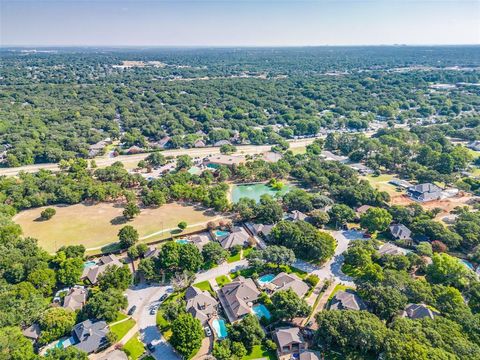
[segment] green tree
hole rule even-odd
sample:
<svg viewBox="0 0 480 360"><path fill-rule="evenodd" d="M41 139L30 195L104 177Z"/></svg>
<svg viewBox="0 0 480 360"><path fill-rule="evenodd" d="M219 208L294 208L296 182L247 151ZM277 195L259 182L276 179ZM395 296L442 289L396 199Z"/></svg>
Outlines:
<svg viewBox="0 0 480 360"><path fill-rule="evenodd" d="M304 299L299 298L299 296L291 289L286 290L282 290L275 292L271 298L273 311L272 314L274 318L279 319L285 319L290 320L296 317L303 317L308 315L310 311L310 308Z"/></svg>
<svg viewBox="0 0 480 360"><path fill-rule="evenodd" d="M360 295L372 311L375 314L382 319L388 321L398 314L400 310L404 309L407 304L407 297L398 289L388 286L373 286L369 284L364 284L358 290Z"/></svg>
<svg viewBox="0 0 480 360"><path fill-rule="evenodd" d="M265 224L273 224L281 220L283 216L283 210L280 204L270 196L265 194L262 195L259 203L255 208L255 215L257 222Z"/></svg>
<svg viewBox="0 0 480 360"><path fill-rule="evenodd" d="M223 144L225 145L221 145L219 151L220 149L220 153L223 154L227 155L235 153L237 150L237 149L234 145L228 144Z"/></svg>
<svg viewBox="0 0 480 360"><path fill-rule="evenodd" d="M132 281L132 275L127 265L121 267L113 265L114 266L107 266L106 270L99 275L98 280L98 285L101 290L105 291L110 288L118 289L124 291L131 285Z"/></svg>
<svg viewBox="0 0 480 360"><path fill-rule="evenodd" d="M187 155L181 155L177 157L177 161L176 168L178 170L186 170L190 169L193 165L193 162L191 157Z"/></svg>
<svg viewBox="0 0 480 360"><path fill-rule="evenodd" d="M191 243L186 243L188 244L181 245L179 253L179 260L178 267L185 270L193 272L197 272L203 263L203 259L202 255L198 249L195 245Z"/></svg>
<svg viewBox="0 0 480 360"><path fill-rule="evenodd" d="M388 227L392 221L392 217L388 211L382 208L372 207L367 210L366 212L361 215L360 219L360 223L362 228L366 229L371 233L375 233L379 231L385 231Z"/></svg>
<svg viewBox="0 0 480 360"><path fill-rule="evenodd" d="M108 322L114 321L117 317L119 311L123 310L127 307L128 303L127 298L123 294L121 290L111 288L104 291L100 291L92 295L84 308L85 313L88 317L96 319L102 319Z"/></svg>
<svg viewBox="0 0 480 360"><path fill-rule="evenodd" d="M56 280L55 271L51 269L47 268L40 268L31 272L28 276L27 280L37 289L45 296L51 295L52 291L56 284Z"/></svg>
<svg viewBox="0 0 480 360"><path fill-rule="evenodd" d="M56 213L56 210L53 208L50 207L45 209L41 212L41 219L44 220L48 220L52 218Z"/></svg>
<svg viewBox="0 0 480 360"><path fill-rule="evenodd" d="M74 346L71 346L66 348L54 348L49 350L46 354L44 358L46 360L88 360L88 357L87 353L80 350Z"/></svg>
<svg viewBox="0 0 480 360"><path fill-rule="evenodd" d="M317 209L318 210L313 210L310 214L310 222L315 226L320 228L330 222L330 218L328 214L328 213L325 212Z"/></svg>
<svg viewBox="0 0 480 360"><path fill-rule="evenodd" d="M353 221L355 217L355 212L351 208L346 205L342 204L334 204L328 212L330 218L330 222L336 226L337 228L342 226L349 222Z"/></svg>
<svg viewBox="0 0 480 360"><path fill-rule="evenodd" d="M218 242L209 242L203 247L202 252L202 254L205 261L206 262L214 264L219 264L225 261L229 254Z"/></svg>
<svg viewBox="0 0 480 360"><path fill-rule="evenodd" d="M83 260L80 258L67 258L64 252L58 252L54 260L53 261L57 268L56 272L57 282L66 286L72 286L79 282L81 276L83 272Z"/></svg>
<svg viewBox="0 0 480 360"><path fill-rule="evenodd" d="M179 222L177 226L178 226L179 229L183 231L184 230L186 229L188 225L187 226L187 222L183 221Z"/></svg>
<svg viewBox="0 0 480 360"><path fill-rule="evenodd" d="M261 344L262 340L265 338L265 334L256 316L251 314L249 314L244 317L242 321L234 324L229 328L230 337L233 341L237 341L242 343L249 352L253 347L253 346Z"/></svg>
<svg viewBox="0 0 480 360"><path fill-rule="evenodd" d="M162 166L166 164L166 159L164 155L162 153L158 152L153 152L149 154L145 160L149 166L156 167Z"/></svg>
<svg viewBox="0 0 480 360"><path fill-rule="evenodd" d="M458 259L445 253L438 253L433 255L432 262L427 268L427 280L437 284L450 285L460 289L465 288L469 283L473 275Z"/></svg>
<svg viewBox="0 0 480 360"><path fill-rule="evenodd" d="M136 216L140 214L140 209L138 205L133 202L129 201L126 205L123 211L123 216L128 219L132 219Z"/></svg>
<svg viewBox="0 0 480 360"><path fill-rule="evenodd" d="M138 241L139 237L138 232L134 227L130 225L126 225L119 230L118 235L119 240L121 248L125 249L128 248L133 245Z"/></svg>
<svg viewBox="0 0 480 360"><path fill-rule="evenodd" d="M189 358L195 354L200 348L204 336L203 329L199 320L195 318L189 313L185 313L178 316L177 320L174 320L171 326L172 334L170 342L178 352L187 358Z"/></svg>
<svg viewBox="0 0 480 360"><path fill-rule="evenodd" d="M41 333L40 341L43 345L51 342L57 339L70 333L76 321L76 315L73 311L60 307L54 307L46 310L41 316L39 320L39 324L42 330Z"/></svg>
<svg viewBox="0 0 480 360"><path fill-rule="evenodd" d="M0 329L0 359L11 360L32 360L37 358L34 352L32 344L26 337L24 337L19 327L4 327Z"/></svg>

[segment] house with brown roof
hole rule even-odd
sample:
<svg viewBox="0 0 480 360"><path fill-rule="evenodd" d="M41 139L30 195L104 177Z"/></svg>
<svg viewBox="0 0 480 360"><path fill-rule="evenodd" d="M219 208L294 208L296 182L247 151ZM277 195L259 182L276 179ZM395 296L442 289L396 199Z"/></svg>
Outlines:
<svg viewBox="0 0 480 360"><path fill-rule="evenodd" d="M282 291L290 289L293 291L301 298L308 292L309 286L304 282L296 275L292 273L293 274L288 274L284 272L280 272L271 282L264 284L268 289L274 292L278 291Z"/></svg>
<svg viewBox="0 0 480 360"><path fill-rule="evenodd" d="M246 162L246 158L244 156L236 155L237 156L232 155L216 154L218 155L213 155L205 159L205 161L206 165L229 166L239 165Z"/></svg>
<svg viewBox="0 0 480 360"><path fill-rule="evenodd" d="M307 351L302 352L299 357L299 360L320 360L320 359L316 353L307 350Z"/></svg>
<svg viewBox="0 0 480 360"><path fill-rule="evenodd" d="M246 230L242 227L236 227L232 229L232 230L228 235L219 239L218 240L221 245L224 249L229 249L233 247L238 245L244 247L242 246L247 246L249 243L250 236Z"/></svg>
<svg viewBox="0 0 480 360"><path fill-rule="evenodd" d="M298 357L300 353L307 349L307 344L302 335L300 328L296 327L292 327L290 328L280 328L276 329L273 336L277 344L277 353L279 360L284 360L291 359L292 356Z"/></svg>
<svg viewBox="0 0 480 360"><path fill-rule="evenodd" d="M253 303L258 300L260 293L252 279L239 276L230 283L223 286L217 293L221 304L230 322L238 321L246 315L251 313Z"/></svg>
<svg viewBox="0 0 480 360"><path fill-rule="evenodd" d="M392 243L385 243L379 248L378 253L381 255L406 255L408 252L408 250L402 248Z"/></svg>
<svg viewBox="0 0 480 360"><path fill-rule="evenodd" d="M70 289L68 293L65 297L63 303L63 307L74 311L77 310L81 310L86 303L88 291L85 287L76 285Z"/></svg>
<svg viewBox="0 0 480 360"><path fill-rule="evenodd" d="M308 215L307 215L302 212L297 210L294 210L287 214L287 219L291 221L305 221L308 219Z"/></svg>
<svg viewBox="0 0 480 360"><path fill-rule="evenodd" d="M93 285L97 283L99 275L106 270L108 266L115 266L122 267L123 265L113 253L109 255L105 255L100 258L97 264L90 267L84 269L81 279L85 279L89 281Z"/></svg>
<svg viewBox="0 0 480 360"><path fill-rule="evenodd" d="M207 326L208 320L217 314L218 302L212 297L208 291L203 291L191 285L186 291L185 298L187 302L186 307L186 311L191 314L201 322L202 326Z"/></svg>
<svg viewBox="0 0 480 360"><path fill-rule="evenodd" d="M342 291L338 291L332 299L330 303L329 310L366 310L367 308L365 304L361 298L355 293L350 291L344 291L340 290Z"/></svg>
<svg viewBox="0 0 480 360"><path fill-rule="evenodd" d="M22 330L22 334L27 338L34 342L36 342L37 341L41 334L41 329L38 323L35 323L30 326Z"/></svg>

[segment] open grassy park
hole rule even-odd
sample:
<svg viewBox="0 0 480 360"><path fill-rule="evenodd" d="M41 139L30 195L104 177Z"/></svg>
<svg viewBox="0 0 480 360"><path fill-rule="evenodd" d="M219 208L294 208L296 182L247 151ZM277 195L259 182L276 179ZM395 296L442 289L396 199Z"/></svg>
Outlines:
<svg viewBox="0 0 480 360"><path fill-rule="evenodd" d="M48 221L39 221L40 214L44 207L23 211L16 215L14 219L23 229L23 235L37 238L41 247L50 252L54 252L63 245L83 244L87 249L101 251L102 247L116 241L119 229L127 224L134 226L138 230L141 241L151 242L171 237L180 221L187 221L188 227L183 233L204 229L208 221L214 220L216 216L205 212L205 210L176 203L167 204L159 208L153 209L142 209L141 214L131 221L125 222L122 216L123 207L110 203L102 203L93 205L80 204L68 206L52 206L56 211L56 215Z"/></svg>

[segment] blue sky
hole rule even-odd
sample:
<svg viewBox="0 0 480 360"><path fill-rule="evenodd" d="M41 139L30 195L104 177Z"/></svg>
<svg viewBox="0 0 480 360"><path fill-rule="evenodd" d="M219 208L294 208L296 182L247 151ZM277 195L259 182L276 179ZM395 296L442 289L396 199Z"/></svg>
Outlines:
<svg viewBox="0 0 480 360"><path fill-rule="evenodd" d="M52 1L40 0L0 0L0 40L2 45L91 45L130 46L142 45L155 46L291 46L314 45L413 44L480 44L480 0L366 0L228 0L206 1L202 0L126 1L102 0L91 1L75 0Z"/></svg>

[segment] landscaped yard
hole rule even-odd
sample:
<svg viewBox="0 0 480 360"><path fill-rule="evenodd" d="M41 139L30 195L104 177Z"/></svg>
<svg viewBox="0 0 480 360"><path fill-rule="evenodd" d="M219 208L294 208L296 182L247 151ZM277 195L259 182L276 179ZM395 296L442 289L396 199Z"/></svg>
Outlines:
<svg viewBox="0 0 480 360"><path fill-rule="evenodd" d="M129 318L127 317L129 316L121 312L118 312L117 317L114 321L110 322L113 323Z"/></svg>
<svg viewBox="0 0 480 360"><path fill-rule="evenodd" d="M123 349L131 360L135 360L139 359L141 355L145 352L144 344L140 341L138 332L123 346Z"/></svg>
<svg viewBox="0 0 480 360"><path fill-rule="evenodd" d="M127 224L134 226L138 230L141 240L149 242L171 237L170 229L176 229L179 221L186 221L189 226L183 233L200 230L206 227L206 223L216 218L192 207L176 203L167 204L156 209L152 208L142 209L141 214L131 221L124 223L122 215L123 207L110 203L102 203L94 205L79 204L68 206L52 206L56 211L56 215L48 221L38 221L41 212L45 207L37 208L23 211L14 217L14 221L22 227L24 235L38 239L39 245L49 252L54 252L62 246L67 245L83 244L87 249L96 249L98 254L102 247L116 241L119 229Z"/></svg>
<svg viewBox="0 0 480 360"><path fill-rule="evenodd" d="M204 282L200 282L193 285L194 286L201 290L208 291L212 293L213 291L213 290L209 282L210 281L202 281Z"/></svg>
<svg viewBox="0 0 480 360"><path fill-rule="evenodd" d="M135 320L130 318L126 320L122 321L110 326L110 328L111 332L115 334L117 336L117 340L121 340L127 333L135 324Z"/></svg>
<svg viewBox="0 0 480 360"><path fill-rule="evenodd" d="M239 261L241 258L241 252L238 252L237 254L229 256L227 259L227 263L231 263L237 261Z"/></svg>
<svg viewBox="0 0 480 360"><path fill-rule="evenodd" d="M220 276L215 279L219 287L223 287L226 283L227 284L231 282L231 279L225 275L221 275L223 276Z"/></svg>
<svg viewBox="0 0 480 360"><path fill-rule="evenodd" d="M243 357L242 360L252 360L257 359L266 358L270 360L273 360L277 358L275 352L269 351L264 348L260 345L256 345L254 346L253 347L252 352Z"/></svg>

